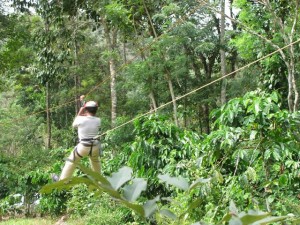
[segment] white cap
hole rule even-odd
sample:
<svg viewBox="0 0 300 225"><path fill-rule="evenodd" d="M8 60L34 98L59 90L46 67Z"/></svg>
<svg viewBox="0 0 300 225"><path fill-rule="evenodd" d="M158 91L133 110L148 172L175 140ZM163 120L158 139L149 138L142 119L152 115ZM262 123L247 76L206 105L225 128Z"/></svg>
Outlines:
<svg viewBox="0 0 300 225"><path fill-rule="evenodd" d="M89 101L85 103L85 107L98 107L98 104L94 101Z"/></svg>

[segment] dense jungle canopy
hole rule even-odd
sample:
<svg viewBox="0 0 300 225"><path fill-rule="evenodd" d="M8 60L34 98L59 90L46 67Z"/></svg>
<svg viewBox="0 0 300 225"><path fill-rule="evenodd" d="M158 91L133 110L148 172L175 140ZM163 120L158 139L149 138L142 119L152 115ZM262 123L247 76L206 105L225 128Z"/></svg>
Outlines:
<svg viewBox="0 0 300 225"><path fill-rule="evenodd" d="M300 64L299 0L102 0L0 0L0 201L0 220L10 220L16 217L40 217L68 215L70 224L97 224L300 224L300 115L299 108ZM87 100L96 100L100 106L97 114L102 120L100 133L102 152L101 161L103 173L97 175L89 170L89 162L84 158L70 183L52 182L51 175L60 174L65 158L73 149L77 142L77 132L70 126L80 107L80 95L85 95Z"/></svg>

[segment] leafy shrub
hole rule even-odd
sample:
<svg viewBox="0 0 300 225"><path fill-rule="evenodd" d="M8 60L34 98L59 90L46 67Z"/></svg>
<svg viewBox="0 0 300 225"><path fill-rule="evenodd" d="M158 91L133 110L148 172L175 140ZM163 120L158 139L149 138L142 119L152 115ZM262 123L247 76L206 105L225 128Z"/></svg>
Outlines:
<svg viewBox="0 0 300 225"><path fill-rule="evenodd" d="M89 176L86 178L73 178L60 181L54 184L48 185L43 188L42 192L48 193L56 189L65 189L71 188L81 183L86 184L90 190L97 190L108 194L116 200L131 209L144 218L155 222L153 215L157 214L158 221L163 221L162 218L167 217L168 224L188 224L193 221L189 216L190 211L201 205L202 198L196 198L186 204L182 214L176 215L167 207L161 202L162 207L158 208L157 202L161 200L159 196L151 200L147 200L142 204L135 201L140 197L141 192L145 190L145 180L136 178L132 180L131 175L133 171L129 168L121 168L118 172L107 178L91 170L80 165L77 165ZM299 223L300 219L292 216L282 216L274 217L270 215L270 213L261 212L260 210L250 210L247 212L240 212L232 201L230 201L229 208L229 213L225 213L221 221L217 221L215 224L222 224L226 223L233 224L247 225L255 223L258 224L267 224L279 221L291 221L293 225ZM161 181L173 186L182 191L188 196L191 191L195 190L200 186L204 184L209 183L211 179L205 179L199 178L190 184L187 180L181 177L172 177L167 174L161 174L159 177ZM194 223L197 224L203 224L199 222ZM161 224L166 224L165 222Z"/></svg>
<svg viewBox="0 0 300 225"><path fill-rule="evenodd" d="M84 218L82 219L84 220L86 224L93 225L104 225L108 224L121 225L127 224L129 222L133 220L131 211L128 209L119 205L108 196L108 195L104 193L98 196L93 196L95 204L93 206L89 205L88 204L89 209L87 211L86 209L86 214Z"/></svg>
<svg viewBox="0 0 300 225"><path fill-rule="evenodd" d="M147 191L149 197L155 197L155 195L166 193L166 189L158 182L157 175L160 173L167 173L175 175L189 176L188 172L189 161L197 155L199 136L195 133L181 129L168 120L165 116L159 115L150 115L152 116L142 118L136 121L135 122L135 138L133 142L127 145L127 149L124 151L127 156L128 161L127 165L133 168L138 177L145 177L149 179L149 188Z"/></svg>
<svg viewBox="0 0 300 225"><path fill-rule="evenodd" d="M67 208L66 205L67 201L69 197L69 193L65 191L61 191L55 190L51 193L47 194L42 194L38 207L38 213L39 211L41 215L47 215L56 216L60 215L65 212Z"/></svg>

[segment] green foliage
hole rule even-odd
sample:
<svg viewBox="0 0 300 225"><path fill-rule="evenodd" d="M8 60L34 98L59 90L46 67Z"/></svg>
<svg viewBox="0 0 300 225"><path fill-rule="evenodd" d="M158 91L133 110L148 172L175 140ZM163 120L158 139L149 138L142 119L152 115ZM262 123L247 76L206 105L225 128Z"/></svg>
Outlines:
<svg viewBox="0 0 300 225"><path fill-rule="evenodd" d="M65 155L64 149L70 150L75 143L76 134L69 128L75 113L73 102L82 92L100 103L100 114L104 122L103 131L110 129L110 91L106 76L109 72L108 58L115 57L117 61L118 125L126 122L132 118L149 110L149 93L154 98L158 107L171 100L166 77L172 82L175 96L184 95L219 76L219 61L220 39L218 31L220 19L211 9L220 2L206 1L207 7L199 7L199 1L142 1L138 0L122 1L61 1L39 1L38 5L29 1L17 1L15 14L4 14L0 5L0 89L6 92L1 94L0 125L0 145L2 149L0 159L0 197L6 200L1 207L5 213L11 199L16 193L24 196L29 204L35 200L37 190L49 181L51 173L60 173ZM219 102L219 86L215 85L177 101L180 128L162 116L146 117L108 133L103 142L105 146L102 161L104 174L111 177L97 177L102 185L92 179L95 174L89 174L89 179L81 176L69 182L69 193L59 191L49 194L43 194L40 203L40 211L45 214L57 215L67 210L75 216L82 216L71 208L82 208L98 218L97 212L107 212L108 208L97 208L95 188L108 193L141 216L150 215L158 204L154 204L159 193L164 204L168 201L162 197L170 195L174 200L168 202L168 207L161 209L161 223L191 222L202 221L209 223L223 221L232 224L242 223L248 218L266 217L271 221L269 215L261 214L260 209L278 216L297 211L299 184L299 113L291 114L284 110L288 91L287 66L279 53L268 58L228 79L227 97L238 96L248 90L252 90L259 84L266 92L252 92L232 100L212 114L213 129L210 134L200 138L198 134L187 129L201 130L206 119L203 106L212 111ZM275 50L274 45L281 47L298 38L299 24L292 21L299 16L295 6L296 1L271 1L261 4L256 1L237 0L232 1L239 10L237 19L241 22L227 27L225 38L230 39L231 45L225 45L228 72ZM53 151L45 151L46 129L46 82L50 83L50 108ZM109 30L117 30L116 51L112 52L107 49L103 39L103 18L107 23ZM299 58L299 45L294 45L294 55L290 55L292 48L283 50L288 59ZM227 215L227 207L232 200L246 213L231 209L235 214ZM93 194L85 196L86 188L73 186L84 181L93 187ZM113 224L118 224L122 213L118 210L118 218L104 217ZM27 5L35 7L34 13L24 10ZM90 203L95 205L95 211L91 211L86 206ZM249 29L254 30L273 44L254 34ZM112 173L125 165L132 167L133 171L126 167L118 172ZM171 107L164 107L163 113L171 113ZM190 190L192 180L200 181ZM299 61L295 61L295 70L299 72ZM255 215L249 210L253 208L258 211ZM141 192L151 201L141 198ZM147 178L148 188L144 179L134 177ZM280 96L271 90L278 90ZM79 205L78 200L87 204ZM158 38L152 42L157 33Z"/></svg>
<svg viewBox="0 0 300 225"><path fill-rule="evenodd" d="M163 172L175 175L186 175L187 163L194 154L197 154L197 149L199 137L194 133L182 130L171 123L169 121L166 117L162 116L151 115L147 118L145 117L135 121L135 140L130 145L130 150L128 147L126 151L129 166L133 168L136 172L138 177L144 177L149 178L150 182L148 192L150 197L152 193L162 193L165 191L158 182L157 177L158 174Z"/></svg>
<svg viewBox="0 0 300 225"><path fill-rule="evenodd" d="M38 212L39 212L43 215L47 215L56 216L60 215L66 211L66 204L70 194L64 191L60 191L54 190L54 191L48 194L43 194L40 200L38 207Z"/></svg>
<svg viewBox="0 0 300 225"><path fill-rule="evenodd" d="M236 98L231 100L220 109L213 112L212 116L214 119L214 130L202 141L202 155L200 163L202 167L211 167L211 171L217 169L226 177L225 182L227 188L217 185L210 191L213 193L218 192L225 196L223 200L228 201L232 198L240 207L257 207L267 200L267 209L282 215L283 212L288 213L287 209L298 199L295 194L299 188L298 181L299 167L298 163L299 155L297 148L298 144L299 126L299 113L291 114L284 110L280 110L279 97L277 93L268 94L263 92L251 92L240 98ZM219 200L217 198L213 200L207 195L205 201L216 202L211 205L218 204ZM287 195L291 201L283 203ZM281 202L281 206L274 204L275 200Z"/></svg>
<svg viewBox="0 0 300 225"><path fill-rule="evenodd" d="M107 193L117 201L123 204L137 213L146 218L150 217L154 213L158 213L163 217L167 217L168 224L171 218L171 224L186 224L187 220L190 210L194 209L200 203L201 199L197 199L193 202L189 203L188 207L184 213L178 216L173 213L167 208L163 208L159 211L156 203L161 199L158 197L148 201L142 206L139 204L135 204L131 200L125 199L122 195L121 186L131 179L131 175L127 174L132 172L129 168L123 167L116 173L112 177L106 178L82 166L78 165L89 177L85 179L75 179L77 178L67 179L45 186L41 191L44 193L48 193L56 189L69 189L80 183L83 183L93 190L96 190ZM229 224L237 224L246 225L254 223L260 224L262 223L267 224L272 222L290 220L297 222L293 217L289 216L274 217L267 213L256 211L250 211L247 213L243 212L239 213L235 205L231 201L229 208L230 212L223 217L222 221L217 224L222 224L225 222L229 222ZM167 175L161 175L162 181L166 182L169 184L174 185L178 188L187 192L187 194L200 185L210 182L210 179L199 179L190 185L189 185L187 180L180 178L171 177ZM131 187L125 186L123 190L136 189L132 185ZM136 195L140 197L140 193ZM195 223L200 225L200 222ZM123 176L127 177L125 180ZM130 192L134 194L134 191Z"/></svg>
<svg viewBox="0 0 300 225"><path fill-rule="evenodd" d="M67 209L68 213L72 218L77 219L81 218L85 224L95 224L93 225L100 224L114 224L118 225L125 224L128 219L130 219L130 211L124 207L121 207L117 204L106 194L97 195L93 192L90 192L86 186L82 184L72 187L72 197L68 200L67 205ZM113 211L115 213L110 213Z"/></svg>
<svg viewBox="0 0 300 225"><path fill-rule="evenodd" d="M80 183L85 183L89 189L107 193L120 203L121 203L133 210L137 213L142 216L147 217L151 216L155 210L156 206L156 202L159 198L158 197L152 200L150 200L141 205L131 201L137 198L140 194L144 188L142 187L145 185L135 185L135 191L130 192L126 190L126 196L118 192L121 187L131 179L132 170L127 167L122 168L121 170L116 173L112 174L112 176L107 178L91 170L80 165L78 165L81 170L89 176L86 178L81 177L62 180L56 183L45 185L41 190L42 193L47 194L51 193L55 189L60 190L69 189ZM136 182L143 182L143 180L139 179L141 180L136 180ZM126 189L126 185L122 188Z"/></svg>

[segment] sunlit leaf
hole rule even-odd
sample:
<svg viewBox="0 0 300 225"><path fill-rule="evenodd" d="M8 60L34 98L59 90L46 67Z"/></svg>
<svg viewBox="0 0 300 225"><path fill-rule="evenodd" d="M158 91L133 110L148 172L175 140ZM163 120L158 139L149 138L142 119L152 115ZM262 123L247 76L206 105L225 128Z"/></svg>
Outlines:
<svg viewBox="0 0 300 225"><path fill-rule="evenodd" d="M245 225L249 224L254 225L264 225L280 221L283 221L287 219L288 218L289 218L288 216L284 216L276 217L270 216L268 217L263 219L252 223L248 223Z"/></svg>
<svg viewBox="0 0 300 225"><path fill-rule="evenodd" d="M188 190L189 185L187 181L185 181L187 180L181 177L172 177L167 174L164 175L158 175L158 178L164 182L168 183L166 184L174 185L176 187L186 191L187 190Z"/></svg>
<svg viewBox="0 0 300 225"><path fill-rule="evenodd" d="M124 196L128 201L132 202L134 201L140 196L141 192L146 190L147 185L147 181L141 178L138 178L134 179L132 184L128 185L123 188L124 192Z"/></svg>
<svg viewBox="0 0 300 225"><path fill-rule="evenodd" d="M145 211L143 206L142 205L134 204L125 200L121 200L123 201L119 201L129 208L133 210L141 216L145 216Z"/></svg>
<svg viewBox="0 0 300 225"><path fill-rule="evenodd" d="M101 182L102 184L110 186L110 182L105 178L107 177L105 177L99 173L91 170L91 169L84 166L78 163L75 163L78 168L79 166L79 169L87 175L94 180Z"/></svg>
<svg viewBox="0 0 300 225"><path fill-rule="evenodd" d="M268 213L262 213L260 214L255 215L253 214L247 214L241 217L240 218L243 224L243 225L247 225L252 224L255 222L263 219L270 216L270 214Z"/></svg>
<svg viewBox="0 0 300 225"><path fill-rule="evenodd" d="M238 215L238 210L233 201L230 201L229 209L230 213L235 214L233 215Z"/></svg>
<svg viewBox="0 0 300 225"><path fill-rule="evenodd" d="M240 219L236 217L232 217L229 222L229 225L244 225Z"/></svg>
<svg viewBox="0 0 300 225"><path fill-rule="evenodd" d="M198 207L199 207L200 203L202 203L203 200L201 198L197 198L197 199L190 203L187 210L185 211L188 212Z"/></svg>
<svg viewBox="0 0 300 225"><path fill-rule="evenodd" d="M144 216L147 217L151 216L157 209L157 207L156 202L160 199L158 195L157 197L152 200L148 200L143 206L144 210Z"/></svg>
<svg viewBox="0 0 300 225"><path fill-rule="evenodd" d="M177 216L172 212L168 209L163 209L159 211L160 214L174 220L178 219L177 218Z"/></svg>
<svg viewBox="0 0 300 225"><path fill-rule="evenodd" d="M189 188L189 190L191 190L203 184L210 182L211 178L200 178L198 179L194 182L193 182Z"/></svg>
<svg viewBox="0 0 300 225"><path fill-rule="evenodd" d="M112 176L107 178L110 183L114 189L114 190L118 190L122 185L131 179L132 171L133 170L129 167L123 167L117 172L112 174Z"/></svg>
<svg viewBox="0 0 300 225"><path fill-rule="evenodd" d="M68 190L78 184L84 183L90 186L90 185L95 186L95 185L90 179L82 177L75 177L71 178L68 178L54 183L48 184L42 187L40 191L40 192L45 194L50 193L55 189L60 190Z"/></svg>

